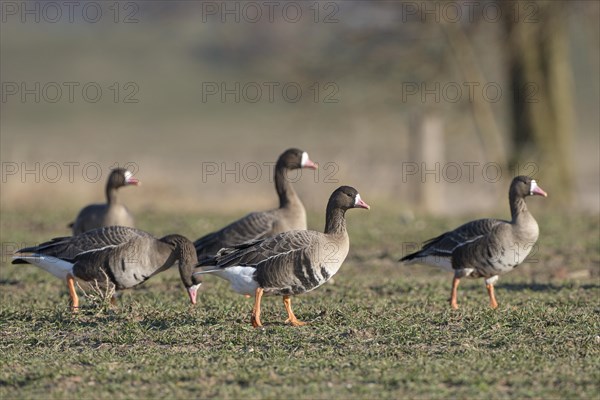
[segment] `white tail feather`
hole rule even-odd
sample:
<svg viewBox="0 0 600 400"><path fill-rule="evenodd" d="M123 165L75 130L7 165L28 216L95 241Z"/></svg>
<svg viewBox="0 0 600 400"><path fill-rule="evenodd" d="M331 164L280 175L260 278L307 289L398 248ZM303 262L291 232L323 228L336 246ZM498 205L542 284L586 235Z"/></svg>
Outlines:
<svg viewBox="0 0 600 400"><path fill-rule="evenodd" d="M450 272L454 272L452 265L451 257L447 257L438 255L430 255L423 257L418 257L411 260L409 262L405 262L406 265L411 264L424 264L432 266L437 267Z"/></svg>
<svg viewBox="0 0 600 400"><path fill-rule="evenodd" d="M73 264L55 257L48 256L37 254L31 254L29 255L17 255L13 256L13 259L18 259L23 260L38 267L43 269L56 277L65 281L67 274L72 273Z"/></svg>

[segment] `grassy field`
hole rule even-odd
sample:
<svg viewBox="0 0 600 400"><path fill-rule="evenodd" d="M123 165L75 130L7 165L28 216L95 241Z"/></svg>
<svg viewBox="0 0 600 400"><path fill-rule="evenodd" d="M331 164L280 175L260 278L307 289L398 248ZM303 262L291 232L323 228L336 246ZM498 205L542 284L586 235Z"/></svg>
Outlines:
<svg viewBox="0 0 600 400"><path fill-rule="evenodd" d="M597 398L600 394L600 305L598 216L539 215L541 238L536 254L516 271L501 278L497 286L499 310L489 310L486 292L481 280L464 280L459 290L459 311L450 311L448 303L451 275L425 266L398 266L404 242L419 242L457 224L462 220L421 218L409 221L374 208L370 213L349 211L350 255L333 283L293 300L297 317L312 323L299 329L284 325L285 312L280 298L263 299L263 329L253 329L248 322L253 301L231 292L225 282L208 276L195 307L190 306L175 269L152 279L138 289L125 292L114 310L83 297L83 310L76 316L69 312L65 285L32 265L10 266L9 251L16 245L27 245L68 232L63 227L72 215L65 211L3 212L1 224L3 256L0 272L0 398L238 398L466 398ZM139 217L140 227L158 235L176 231L193 238L235 217L231 215L205 216L151 212ZM322 214L309 216L309 226L321 229Z"/></svg>

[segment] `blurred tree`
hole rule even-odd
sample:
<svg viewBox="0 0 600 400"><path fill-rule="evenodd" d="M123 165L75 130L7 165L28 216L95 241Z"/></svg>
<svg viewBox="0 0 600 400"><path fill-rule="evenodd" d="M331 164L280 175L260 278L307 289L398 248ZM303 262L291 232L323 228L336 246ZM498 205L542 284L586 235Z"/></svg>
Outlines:
<svg viewBox="0 0 600 400"><path fill-rule="evenodd" d="M561 202L568 202L571 193L573 169L571 155L573 131L572 88L572 81L567 42L566 17L569 7L568 2L557 1L511 2L499 1L507 37L508 67L508 79L514 96L512 103L513 123L511 139L512 145L512 153L509 162L514 168L520 163L533 161L537 163L540 169L539 174L547 182L546 186L561 189L553 191Z"/></svg>
<svg viewBox="0 0 600 400"><path fill-rule="evenodd" d="M476 98L468 102L475 126L476 130L481 146L490 161L499 163L503 168L508 166L508 158L506 146L501 127L497 120L490 102L480 98ZM442 21L441 27L443 32L452 51L454 61L459 65L459 72L462 76L464 82L485 82L488 80L480 62L481 55L477 53L469 36L468 27L462 27Z"/></svg>

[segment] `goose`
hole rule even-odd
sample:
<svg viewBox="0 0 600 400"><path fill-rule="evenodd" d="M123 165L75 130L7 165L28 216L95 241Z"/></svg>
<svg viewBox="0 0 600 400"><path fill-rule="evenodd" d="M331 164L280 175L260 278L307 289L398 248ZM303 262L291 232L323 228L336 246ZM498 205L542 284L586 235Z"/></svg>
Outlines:
<svg viewBox="0 0 600 400"><path fill-rule="evenodd" d="M460 279L464 277L484 278L492 309L498 308L493 287L499 276L512 270L524 261L537 241L539 233L538 224L528 210L525 200L526 196L537 195L547 197L547 193L539 187L536 181L526 176L517 176L512 181L509 191L509 199L512 221L493 219L481 219L469 222L451 231L442 234L425 242L421 250L405 256L400 260L406 264L418 263L436 266L454 273L451 292L450 304L453 309L458 309L457 292Z"/></svg>
<svg viewBox="0 0 600 400"><path fill-rule="evenodd" d="M140 185L141 183L135 178L131 172L123 168L115 168L109 175L106 186L106 192L107 204L94 204L84 207L79 213L75 221L68 225L72 230L74 236L90 230L106 226L121 226L134 227L134 219L126 207L118 202L117 191L120 187L131 185Z"/></svg>
<svg viewBox="0 0 600 400"><path fill-rule="evenodd" d="M359 208L370 209L369 205L362 200L357 190L348 186L341 186L331 195L326 208L326 221L324 233L306 230L295 230L282 233L272 237L252 241L230 248L222 249L193 274L198 275L210 273L229 281L233 290L244 295L254 294L255 302L251 316L251 322L254 327L262 326L260 315L261 299L263 295L276 295L283 296L283 302L288 315L286 322L294 326L300 326L306 324L297 319L292 310L290 297L311 291L322 285L338 272L349 251L349 238L346 230L345 211L351 208Z"/></svg>
<svg viewBox="0 0 600 400"><path fill-rule="evenodd" d="M251 213L215 232L210 233L198 239L194 242L200 262L214 255L222 248L235 246L248 241L261 239L291 230L307 230L307 225L305 208L286 176L286 171L301 168L317 169L317 164L310 160L307 152L293 148L287 150L279 157L275 166L274 178L275 186L279 199L279 207L271 210Z"/></svg>
<svg viewBox="0 0 600 400"><path fill-rule="evenodd" d="M118 291L136 286L176 264L179 268L181 279L186 289L192 304L196 304L196 293L202 281L192 275L193 267L197 265L197 257L192 242L184 236L173 234L158 239L146 232L133 228L116 226L95 229L76 236L55 238L40 245L21 249L14 254L12 264L32 264L43 269L58 278L66 281L73 310L77 312L79 301L74 285L75 279L90 283L97 282L100 287L105 287L106 279Z"/></svg>

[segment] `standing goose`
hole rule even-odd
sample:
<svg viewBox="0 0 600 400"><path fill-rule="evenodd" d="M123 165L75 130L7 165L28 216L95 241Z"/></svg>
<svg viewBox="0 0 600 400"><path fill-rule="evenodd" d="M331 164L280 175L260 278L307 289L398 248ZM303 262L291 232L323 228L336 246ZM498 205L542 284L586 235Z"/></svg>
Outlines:
<svg viewBox="0 0 600 400"><path fill-rule="evenodd" d="M418 263L436 266L454 272L450 302L452 308L457 310L457 290L460 279L464 277L484 278L492 309L498 307L494 292L494 287L499 275L510 271L523 262L537 241L539 233L538 224L528 210L524 198L530 195L539 195L547 197L547 193L538 186L536 181L526 176L517 176L512 182L509 191L509 200L512 219L508 221L493 219L483 219L472 221L432 239L428 240L420 251L407 255L400 260L407 264Z"/></svg>
<svg viewBox="0 0 600 400"><path fill-rule="evenodd" d="M256 240L276 235L276 234L292 230L306 230L307 226L306 219L306 213L302 203L286 176L288 170L303 168L317 169L317 165L311 160L306 152L298 149L288 149L278 159L275 167L274 178L276 190L279 198L279 208L261 212L253 212L217 231L206 235L194 242L200 261L215 255L221 248L232 247L252 240Z"/></svg>
<svg viewBox="0 0 600 400"><path fill-rule="evenodd" d="M192 242L183 236L174 234L158 239L143 231L128 227L112 226L93 230L77 236L56 238L40 245L19 250L13 257L13 264L33 264L45 270L60 279L66 280L73 309L77 310L79 302L74 283L75 278L90 283L95 281L103 287L107 278L116 290L131 288L145 281L151 277L175 265L179 268L181 279L188 293L191 302L195 305L197 289L202 282L192 275L193 267L197 265L197 257Z"/></svg>
<svg viewBox="0 0 600 400"><path fill-rule="evenodd" d="M121 226L134 227L134 221L133 217L125 206L119 203L117 196L117 189L124 186L133 185L139 185L140 183L133 175L130 171L122 168L115 168L110 174L106 186L106 192L107 204L94 204L84 207L79 213L75 221L68 226L72 228L73 235L77 235L90 230L107 226Z"/></svg>
<svg viewBox="0 0 600 400"><path fill-rule="evenodd" d="M345 211L351 208L370 208L361 198L356 189L344 185L333 192L327 204L325 232L301 230L288 231L269 238L250 242L231 248L223 249L195 274L213 273L218 276L229 281L233 290L241 294L248 295L255 293L255 303L250 321L254 327L262 326L260 318L260 303L263 295L281 295L288 315L287 321L296 327L306 324L297 319L292 311L290 296L308 292L318 287L330 279L339 269L346 257L349 250L349 238L346 230Z"/></svg>

